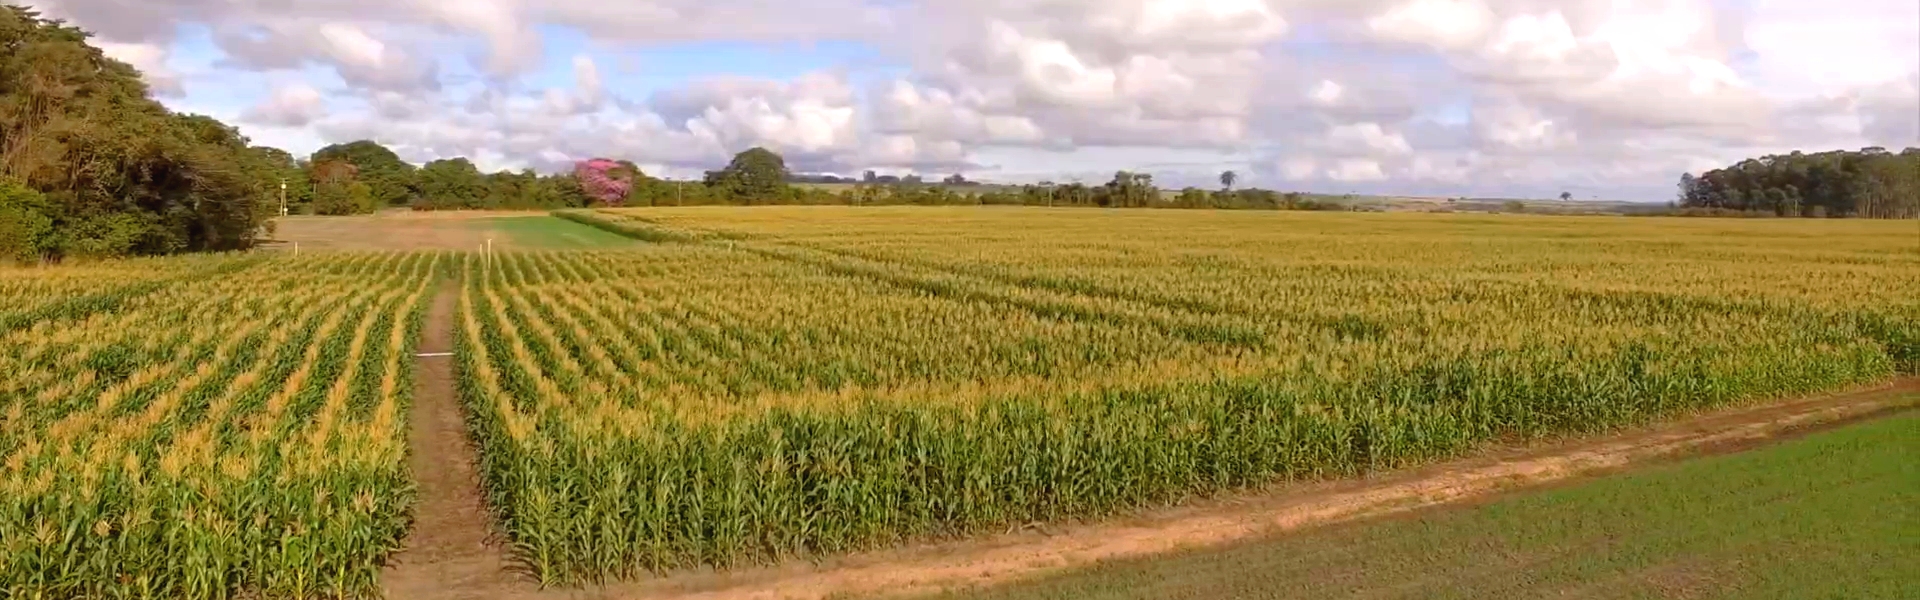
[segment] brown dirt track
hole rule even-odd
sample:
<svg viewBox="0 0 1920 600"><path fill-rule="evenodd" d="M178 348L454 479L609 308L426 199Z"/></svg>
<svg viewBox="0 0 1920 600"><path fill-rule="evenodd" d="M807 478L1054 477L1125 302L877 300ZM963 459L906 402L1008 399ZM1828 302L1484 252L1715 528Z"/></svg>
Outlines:
<svg viewBox="0 0 1920 600"><path fill-rule="evenodd" d="M474 450L468 444L461 410L455 392L452 356L418 357L409 437L411 470L418 485L416 517L405 548L394 558L381 576L388 599L432 598L443 599L495 597L500 591L523 586L526 578L518 574L507 550L491 532L491 517L480 488ZM456 295L452 285L443 283L426 314L417 351L423 354L451 352Z"/></svg>

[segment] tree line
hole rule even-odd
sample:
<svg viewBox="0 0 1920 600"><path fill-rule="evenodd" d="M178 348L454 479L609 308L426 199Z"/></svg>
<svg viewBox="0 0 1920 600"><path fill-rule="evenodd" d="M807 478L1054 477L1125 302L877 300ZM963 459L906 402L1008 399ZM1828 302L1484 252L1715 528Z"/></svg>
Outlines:
<svg viewBox="0 0 1920 600"><path fill-rule="evenodd" d="M206 116L175 113L152 100L139 72L86 43L87 34L17 6L0 6L0 262L57 260L66 256L113 256L247 248L272 216L259 201L274 173L273 150L253 146L232 127Z"/></svg>
<svg viewBox="0 0 1920 600"><path fill-rule="evenodd" d="M1704 214L1752 214L1798 217L1920 218L1920 148L1908 148L1897 154L1879 146L1859 150L1762 156L1703 173L1682 175L1677 205Z"/></svg>

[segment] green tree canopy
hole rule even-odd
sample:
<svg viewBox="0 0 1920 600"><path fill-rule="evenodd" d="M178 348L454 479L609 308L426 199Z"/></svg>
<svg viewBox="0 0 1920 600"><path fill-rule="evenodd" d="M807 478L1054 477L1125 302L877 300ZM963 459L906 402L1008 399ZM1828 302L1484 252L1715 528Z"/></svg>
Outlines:
<svg viewBox="0 0 1920 600"><path fill-rule="evenodd" d="M781 203L789 195L787 183L789 172L782 157L778 154L761 147L755 147L737 154L725 169L707 173L706 183L716 192L740 202L750 204Z"/></svg>
<svg viewBox="0 0 1920 600"><path fill-rule="evenodd" d="M416 179L420 200L438 205L452 204L485 196L486 178L467 158L460 158L436 160L425 165L417 174Z"/></svg>
<svg viewBox="0 0 1920 600"><path fill-rule="evenodd" d="M416 170L414 166L402 160L389 148L370 140L361 140L348 143L330 145L315 152L310 160L315 163L334 159L343 160L357 167L359 180L367 184L374 199L382 206L403 205L409 203L416 194Z"/></svg>
<svg viewBox="0 0 1920 600"><path fill-rule="evenodd" d="M1711 170L1696 176L1687 173L1681 178L1679 203L1685 207L1800 216L1892 218L1920 218L1920 148L1910 148L1897 155L1877 146L1855 151L1833 151L1810 154L1799 152L1748 159L1724 168Z"/></svg>
<svg viewBox="0 0 1920 600"><path fill-rule="evenodd" d="M0 218L17 220L0 225L0 248L30 248L42 260L71 255L120 255L245 248L251 244L270 213L264 201L270 162L234 129L210 117L175 114L151 99L138 71L89 45L86 33L18 6L0 6L0 179L10 182L0 206Z"/></svg>

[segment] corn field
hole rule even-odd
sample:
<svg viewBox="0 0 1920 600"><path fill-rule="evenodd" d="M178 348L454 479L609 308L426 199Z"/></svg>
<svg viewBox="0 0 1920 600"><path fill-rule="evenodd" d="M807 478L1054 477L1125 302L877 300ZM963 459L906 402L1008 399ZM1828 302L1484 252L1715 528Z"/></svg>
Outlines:
<svg viewBox="0 0 1920 600"><path fill-rule="evenodd" d="M598 251L208 255L0 272L0 598L377 598L380 570L410 527L416 491L406 464L414 347L435 290L453 289L456 384L496 524L542 583L563 585L818 556L1112 514L1281 481L1338 478L1458 455L1489 443L1595 432L1693 411L1865 384L1920 371L1920 247L1906 223L961 208L757 207L572 211L559 216L652 243Z"/></svg>
<svg viewBox="0 0 1920 600"><path fill-rule="evenodd" d="M562 216L659 244L627 252L506 254L462 263L456 357L490 496L523 558L549 584L627 578L680 567L764 562L1106 514L1280 480L1338 477L1450 456L1491 441L1596 431L1699 409L1884 380L1920 362L1920 256L1903 224L1297 214L1268 215L967 209L808 208L581 211Z"/></svg>
<svg viewBox="0 0 1920 600"><path fill-rule="evenodd" d="M422 300L440 258L426 254L365 254L267 260L229 255L106 263L95 266L0 271L0 297L22 317L0 339L0 475L0 598L297 598L377 595L379 566L405 533L413 490L404 462L412 357Z"/></svg>

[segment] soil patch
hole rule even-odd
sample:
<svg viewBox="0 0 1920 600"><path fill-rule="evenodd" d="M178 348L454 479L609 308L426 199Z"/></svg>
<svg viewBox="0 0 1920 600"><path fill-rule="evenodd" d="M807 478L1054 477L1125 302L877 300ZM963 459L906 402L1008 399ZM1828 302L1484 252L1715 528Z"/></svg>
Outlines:
<svg viewBox="0 0 1920 600"><path fill-rule="evenodd" d="M543 212L467 211L418 212L402 210L391 210L369 215L341 216L320 216L300 215L276 218L273 241L262 245L262 249L281 251L370 250L477 250L492 237L496 246L509 242L507 233L494 230L493 221L502 217L543 218Z"/></svg>

